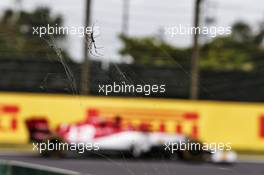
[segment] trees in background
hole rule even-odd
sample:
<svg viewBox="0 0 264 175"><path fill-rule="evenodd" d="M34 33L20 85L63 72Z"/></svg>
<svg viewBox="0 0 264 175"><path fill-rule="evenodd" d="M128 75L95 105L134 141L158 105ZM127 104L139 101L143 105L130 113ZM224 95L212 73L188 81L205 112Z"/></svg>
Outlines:
<svg viewBox="0 0 264 175"><path fill-rule="evenodd" d="M120 54L123 55L129 55L134 59L134 63L138 64L149 65L172 65L176 64L180 65L184 67L189 67L190 65L190 61L189 59L191 55L191 49L189 48L184 49L176 48L171 45L164 42L154 37L139 38L135 38L123 36L119 36L124 44L124 47L120 50Z"/></svg>
<svg viewBox="0 0 264 175"><path fill-rule="evenodd" d="M264 51L263 47L264 25L260 25L260 30L256 33L254 33L248 24L241 22L237 22L232 27L232 34L227 36L217 37L213 39L209 42L201 46L201 52L200 67L204 70L228 70L257 71L262 71L264 64ZM121 55L130 55L134 59L134 63L148 65L180 65L186 68L190 67L191 52L191 48L177 48L154 37L138 38L119 36L124 45L120 52Z"/></svg>
<svg viewBox="0 0 264 175"><path fill-rule="evenodd" d="M48 25L53 26L57 25L60 26L63 24L63 20L61 16L57 15L58 16L51 15L49 8L38 8L32 12L20 11L6 10L0 19L0 58L25 59L51 59L57 58L57 53L48 41L52 41L53 44L59 45L66 39L65 35L55 35L49 36L45 35L40 38L38 35L33 35L33 27L39 27ZM64 57L70 61L69 56L65 49L62 49L61 52Z"/></svg>

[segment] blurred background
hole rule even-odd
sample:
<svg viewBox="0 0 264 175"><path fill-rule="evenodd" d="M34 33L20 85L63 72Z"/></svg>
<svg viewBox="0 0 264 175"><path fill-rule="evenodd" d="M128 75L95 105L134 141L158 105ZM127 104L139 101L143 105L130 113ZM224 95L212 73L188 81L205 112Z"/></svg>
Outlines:
<svg viewBox="0 0 264 175"><path fill-rule="evenodd" d="M165 27L178 25L189 26L193 25L195 3L191 0L176 4L169 0L165 4L154 1L134 1L128 2L115 0L111 1L99 0L91 4L89 25L96 25L100 27L100 35L95 38L98 53L88 56L92 66L89 69L89 82L86 82L91 95L98 95L98 84L105 84L115 81L130 81L136 84L141 82L150 83L165 84L167 89L165 94L155 95L167 98L190 98L190 91L192 71L191 61L193 44L192 35L177 35L173 37L165 34ZM201 2L200 23L201 27L219 26L224 27L232 27L232 34L215 37L203 35L199 37L200 52L199 57L199 84L198 93L200 99L244 101L252 101L261 102L263 98L261 79L262 75L263 39L263 15L262 2L257 0L253 3L246 1L242 3L212 0ZM54 49L50 48L48 43L41 38L32 35L32 26L54 25L79 27L83 26L88 12L85 7L85 2L76 2L44 1L40 2L30 1L17 1L3 0L1 4L1 73L7 76L1 77L0 86L1 91L14 91L64 93L73 94L71 87L73 80L67 78L60 61ZM62 50L63 57L72 72L78 93L81 92L81 66L84 56L83 38L77 35L62 35L53 37L57 47ZM139 94L115 94L110 95L121 95L136 96ZM110 7L105 10L104 6ZM126 79L121 75L125 75Z"/></svg>
<svg viewBox="0 0 264 175"><path fill-rule="evenodd" d="M126 119L135 123L146 122L154 122L157 126L165 123L168 132L174 132L174 126L178 119L169 118L169 112L164 112L164 120L158 111L172 111L181 117L193 112L199 117L189 125L186 121L180 122L186 129L185 135L192 133L196 127L200 128L198 138L209 142L214 141L222 141L234 143L234 149L247 155L240 159L245 162L249 160L254 162L258 161L257 165L241 164L229 169L231 173L262 173L263 169L259 162L263 160L261 156L264 151L264 68L264 2L260 0L231 1L225 0L192 0L178 1L168 0L164 1L152 0L81 0L75 1L53 0L1 0L0 5L0 122L0 141L3 152L1 158L11 160L22 160L24 155L22 157L10 158L10 147L15 150L28 150L29 134L25 127L25 119L29 117L45 116L53 129L60 123L73 123L84 119L87 115L87 110L95 108L109 118L119 114ZM73 27L94 26L99 26L100 34L88 42L82 37L75 35L46 35L42 37L33 34L33 27L48 26L69 26ZM166 85L166 93L153 93L148 96L140 93L110 93L107 97L99 91L99 85L113 84L113 82L132 84ZM231 34L214 37L210 34L196 35L176 35L172 37L166 34L166 26L189 26L212 27L231 27ZM192 174L199 168L179 163L176 168L184 174ZM217 174L223 172L211 166L208 171L204 166L198 167L206 173ZM149 172L156 174L161 172L142 168L137 174ZM127 112L127 105L132 110L136 111L134 116ZM38 160L38 164L49 165L48 161ZM142 114L147 109L152 109L152 113ZM186 166L190 166L191 170L187 172ZM75 166L72 170L83 169ZM98 169L92 169L95 175ZM135 165L129 165L133 170ZM19 151L15 156L23 153ZM91 171L82 170L86 173ZM122 171L114 173L125 173ZM144 120L141 114L145 116Z"/></svg>

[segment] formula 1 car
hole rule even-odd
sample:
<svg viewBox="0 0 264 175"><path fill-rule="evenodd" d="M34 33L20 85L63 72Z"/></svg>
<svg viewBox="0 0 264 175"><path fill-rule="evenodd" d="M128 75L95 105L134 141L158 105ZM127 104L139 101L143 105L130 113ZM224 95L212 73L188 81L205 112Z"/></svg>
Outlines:
<svg viewBox="0 0 264 175"><path fill-rule="evenodd" d="M201 149L203 144L195 139L192 139L183 135L175 134L170 134L163 132L150 132L147 125L142 125L139 129L131 126L127 127L122 127L121 117L117 117L112 121L106 121L99 117L90 120L73 124L62 124L54 131L50 130L47 123L42 119L30 119L26 121L27 126L29 131L31 140L40 144L39 146L45 145L45 147L40 147L42 156L64 155L65 149L57 148L54 144L61 145L68 145L67 151L76 151L79 153L85 153L106 154L110 155L120 153L123 155L129 155L136 158L143 157L158 157L174 159L208 161L219 163L223 162L232 163L235 161L236 157L235 153L230 151L228 152L221 152L217 150L212 151L211 149L205 150ZM180 144L191 145L191 147L180 149ZM53 143L53 148L49 150L49 144Z"/></svg>

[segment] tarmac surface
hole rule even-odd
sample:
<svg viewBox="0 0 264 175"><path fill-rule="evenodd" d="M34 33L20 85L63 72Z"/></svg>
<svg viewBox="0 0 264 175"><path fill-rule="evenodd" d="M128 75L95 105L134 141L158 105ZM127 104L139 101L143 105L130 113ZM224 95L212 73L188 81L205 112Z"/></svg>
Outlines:
<svg viewBox="0 0 264 175"><path fill-rule="evenodd" d="M175 175L173 174L182 175L248 175L250 174L255 175L264 175L264 161L240 161L232 165L219 164L203 163L191 163L178 161L162 160L135 160L124 158L111 158L107 157L103 158L65 158L61 159L57 158L42 158L36 155L25 153L0 153L0 160L10 160L23 162L52 167L75 171L79 172L83 174L98 175Z"/></svg>

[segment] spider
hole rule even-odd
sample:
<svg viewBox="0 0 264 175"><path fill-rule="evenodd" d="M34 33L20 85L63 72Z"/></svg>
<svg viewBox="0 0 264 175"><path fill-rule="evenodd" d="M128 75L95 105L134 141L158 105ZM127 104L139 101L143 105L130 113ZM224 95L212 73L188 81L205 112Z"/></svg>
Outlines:
<svg viewBox="0 0 264 175"><path fill-rule="evenodd" d="M91 31L89 39L88 37L85 37L86 42L88 42L88 46L87 50L88 49L90 54L94 56L103 56L102 54L97 51L97 49L100 49L104 47L98 47L97 48L95 39L96 37L94 35L94 24L92 27L92 31Z"/></svg>

